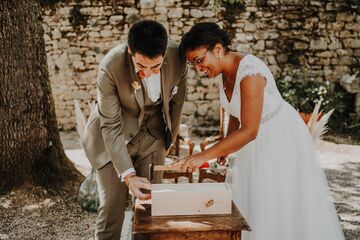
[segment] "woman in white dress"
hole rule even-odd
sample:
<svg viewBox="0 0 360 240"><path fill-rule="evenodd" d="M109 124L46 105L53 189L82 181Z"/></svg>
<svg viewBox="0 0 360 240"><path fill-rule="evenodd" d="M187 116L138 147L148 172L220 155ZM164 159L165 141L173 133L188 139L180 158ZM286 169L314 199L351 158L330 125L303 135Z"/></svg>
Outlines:
<svg viewBox="0 0 360 240"><path fill-rule="evenodd" d="M180 46L180 51L187 59L188 63L209 77L213 77L222 74L223 80L220 86L220 99L222 107L230 114L227 136L215 145L200 153L187 157L176 164L184 170L192 171L208 160L221 157L235 152L236 158L232 167L228 170L227 181L232 183L233 200L240 210L252 228L251 232L245 233L244 239L259 240L337 240L344 239L343 234L328 186L325 175L317 160L313 140L306 126L296 110L282 99L269 68L258 58L250 54L245 55L231 51L228 47L231 43L225 32L214 23L200 23L193 26L190 31L183 36Z"/></svg>

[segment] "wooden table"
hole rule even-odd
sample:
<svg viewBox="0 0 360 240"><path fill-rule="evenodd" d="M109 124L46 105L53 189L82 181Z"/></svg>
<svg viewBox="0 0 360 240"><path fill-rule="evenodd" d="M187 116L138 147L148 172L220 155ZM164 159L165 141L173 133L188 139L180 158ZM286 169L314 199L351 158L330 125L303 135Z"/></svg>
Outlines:
<svg viewBox="0 0 360 240"><path fill-rule="evenodd" d="M190 240L194 239L199 240L241 240L241 231L251 231L251 229L233 202L232 205L232 215L201 215L179 216L163 216L151 217L151 204L142 204L138 202L135 205L133 227L132 225L133 237L134 240L170 240L168 239L176 240L185 239Z"/></svg>

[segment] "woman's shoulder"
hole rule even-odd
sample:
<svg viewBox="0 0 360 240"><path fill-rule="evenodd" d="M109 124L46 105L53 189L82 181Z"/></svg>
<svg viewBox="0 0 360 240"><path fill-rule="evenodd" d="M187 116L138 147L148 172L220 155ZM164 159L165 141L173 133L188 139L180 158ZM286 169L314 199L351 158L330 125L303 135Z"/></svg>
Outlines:
<svg viewBox="0 0 360 240"><path fill-rule="evenodd" d="M255 56L251 54L245 54L239 63L238 72L237 76L240 78L245 78L243 77L247 76L255 75L263 72L262 71L263 63L262 60Z"/></svg>
<svg viewBox="0 0 360 240"><path fill-rule="evenodd" d="M261 63L263 63L263 61L259 58L254 55L249 53L250 54L244 54L239 64L243 66L254 65Z"/></svg>

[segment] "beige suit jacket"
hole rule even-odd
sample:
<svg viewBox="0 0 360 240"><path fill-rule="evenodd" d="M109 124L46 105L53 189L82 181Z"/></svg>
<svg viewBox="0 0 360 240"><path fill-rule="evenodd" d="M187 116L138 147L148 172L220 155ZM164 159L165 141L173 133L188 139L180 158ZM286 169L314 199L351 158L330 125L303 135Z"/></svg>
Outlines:
<svg viewBox="0 0 360 240"><path fill-rule="evenodd" d="M135 90L133 86L136 81L140 87L141 81L136 73L131 56L127 53L127 44L121 44L110 51L100 63L99 72L97 80L97 104L95 109L90 116L83 137L82 142L86 155L94 168L99 169L112 160L115 169L119 175L128 169L134 167L127 149L127 143L138 133L144 114L144 103L143 88ZM163 115L166 126L166 135L164 136L167 149L175 139L178 130L184 101L186 96L186 78L187 68L185 62L180 60L178 50L178 44L170 40L161 70L161 95L163 102Z"/></svg>

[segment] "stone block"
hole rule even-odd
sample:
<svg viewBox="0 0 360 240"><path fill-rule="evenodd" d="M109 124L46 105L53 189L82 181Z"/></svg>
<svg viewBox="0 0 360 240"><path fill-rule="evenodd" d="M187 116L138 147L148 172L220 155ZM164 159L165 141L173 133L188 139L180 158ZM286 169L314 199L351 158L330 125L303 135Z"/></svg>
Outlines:
<svg viewBox="0 0 360 240"><path fill-rule="evenodd" d="M161 7L159 6L164 7L166 6L166 2L168 2L168 0L156 0L155 4L157 4L155 5Z"/></svg>
<svg viewBox="0 0 360 240"><path fill-rule="evenodd" d="M168 11L166 7L155 7L155 13L158 14L167 14Z"/></svg>
<svg viewBox="0 0 360 240"><path fill-rule="evenodd" d="M288 61L288 56L285 54L278 54L277 56L276 54L276 59L278 63L287 63Z"/></svg>
<svg viewBox="0 0 360 240"><path fill-rule="evenodd" d="M84 63L85 62L77 60L75 61L74 61L72 65L75 70L85 70Z"/></svg>
<svg viewBox="0 0 360 240"><path fill-rule="evenodd" d="M252 32L256 31L256 24L250 23L251 22L246 22L245 25L244 30L247 32Z"/></svg>
<svg viewBox="0 0 360 240"><path fill-rule="evenodd" d="M88 36L92 38L95 38L100 37L100 33L96 31L92 31L88 33Z"/></svg>
<svg viewBox="0 0 360 240"><path fill-rule="evenodd" d="M140 0L140 7L143 9L147 9L151 8L150 9L155 7L155 0Z"/></svg>
<svg viewBox="0 0 360 240"><path fill-rule="evenodd" d="M331 50L335 50L341 48L342 48L342 43L337 39L333 39L333 40L328 46L329 49Z"/></svg>
<svg viewBox="0 0 360 240"><path fill-rule="evenodd" d="M181 18L183 13L183 9L181 8L174 8L170 10L169 9L168 16L168 17L172 19L177 18Z"/></svg>
<svg viewBox="0 0 360 240"><path fill-rule="evenodd" d="M110 30L104 30L100 31L100 36L103 37L111 37L113 34L114 33Z"/></svg>
<svg viewBox="0 0 360 240"><path fill-rule="evenodd" d="M341 39L342 38L355 38L357 37L357 33L351 32L353 31L343 30L345 31L341 31L339 35Z"/></svg>
<svg viewBox="0 0 360 240"><path fill-rule="evenodd" d="M199 18L203 17L203 12L201 10L195 9L191 9L190 12L190 16L195 18Z"/></svg>
<svg viewBox="0 0 360 240"><path fill-rule="evenodd" d="M156 15L156 21L161 22L166 22L168 19L167 15L162 14L160 15Z"/></svg>
<svg viewBox="0 0 360 240"><path fill-rule="evenodd" d="M337 55L340 56L348 56L352 55L352 51L350 50L341 49L337 49L336 52Z"/></svg>
<svg viewBox="0 0 360 240"><path fill-rule="evenodd" d="M321 38L319 39L314 39L310 41L310 49L315 50L326 50L327 48L327 43L325 38Z"/></svg>
<svg viewBox="0 0 360 240"><path fill-rule="evenodd" d="M266 49L273 48L275 47L273 46L276 46L274 42L275 41L265 41L265 47Z"/></svg>
<svg viewBox="0 0 360 240"><path fill-rule="evenodd" d="M348 30L352 30L359 33L360 31L360 23L349 23L345 25L345 29Z"/></svg>
<svg viewBox="0 0 360 240"><path fill-rule="evenodd" d="M175 7L175 0L165 0L165 6L169 8L174 7Z"/></svg>
<svg viewBox="0 0 360 240"><path fill-rule="evenodd" d="M215 13L211 10L204 10L203 12L203 16L206 17L214 17L215 15Z"/></svg>
<svg viewBox="0 0 360 240"><path fill-rule="evenodd" d="M139 14L139 10L135 8L130 8L126 7L124 10L124 12L126 15Z"/></svg>
<svg viewBox="0 0 360 240"><path fill-rule="evenodd" d="M257 12L258 10L258 8L256 7L248 6L250 7L246 7L246 11L249 12Z"/></svg>
<svg viewBox="0 0 360 240"><path fill-rule="evenodd" d="M265 41L263 40L261 40L259 41L251 47L254 49L257 50L264 50L265 48Z"/></svg>
<svg viewBox="0 0 360 240"><path fill-rule="evenodd" d="M333 53L330 51L326 51L317 53L316 54L317 57L328 58L333 57Z"/></svg>
<svg viewBox="0 0 360 240"><path fill-rule="evenodd" d="M59 29L54 29L51 33L52 39L55 40L60 39L62 36L61 31L60 33Z"/></svg>
<svg viewBox="0 0 360 240"><path fill-rule="evenodd" d="M308 49L309 45L308 43L300 41L296 41L294 44L294 48L297 50L303 50Z"/></svg>
<svg viewBox="0 0 360 240"><path fill-rule="evenodd" d="M267 58L269 64L272 65L277 65L277 64L276 60L274 56L269 56L268 59Z"/></svg>
<svg viewBox="0 0 360 240"><path fill-rule="evenodd" d="M124 18L122 15L114 15L109 18L109 23L113 25L121 24L123 22Z"/></svg>
<svg viewBox="0 0 360 240"><path fill-rule="evenodd" d="M246 43L250 42L254 40L254 38L252 34L240 33L236 33L235 36L237 40L241 43Z"/></svg>
<svg viewBox="0 0 360 240"><path fill-rule="evenodd" d="M269 65L269 68L272 74L275 75L280 73L281 71L282 70L278 67L280 66L274 65Z"/></svg>
<svg viewBox="0 0 360 240"><path fill-rule="evenodd" d="M205 116L208 110L209 106L209 104L203 103L204 104L199 104L197 107L196 112L201 116Z"/></svg>
<svg viewBox="0 0 360 240"><path fill-rule="evenodd" d="M360 39L344 39L343 42L344 42L344 46L347 48L360 48Z"/></svg>
<svg viewBox="0 0 360 240"><path fill-rule="evenodd" d="M186 100L187 98L187 101L201 100L204 99L203 95L204 97L203 93L193 92L195 93L188 94Z"/></svg>
<svg viewBox="0 0 360 240"><path fill-rule="evenodd" d="M354 56L359 57L360 57L360 49L356 49L354 52Z"/></svg>
<svg viewBox="0 0 360 240"><path fill-rule="evenodd" d="M91 95L85 90L76 90L72 92L73 99L91 99Z"/></svg>
<svg viewBox="0 0 360 240"><path fill-rule="evenodd" d="M150 19L148 18L151 17L154 19L155 12L154 9L150 8L145 8L147 9L141 9L140 11L140 15L146 17L146 19Z"/></svg>
<svg viewBox="0 0 360 240"><path fill-rule="evenodd" d="M183 114L189 115L193 113L196 108L196 106L193 102L189 101L186 101L184 104L183 110Z"/></svg>
<svg viewBox="0 0 360 240"><path fill-rule="evenodd" d="M257 40L264 40L268 39L269 35L267 31L256 31L254 34L254 38Z"/></svg>
<svg viewBox="0 0 360 240"><path fill-rule="evenodd" d="M347 56L343 56L345 57L340 57L339 62L340 65L356 65L357 63L357 62L356 58L351 57Z"/></svg>
<svg viewBox="0 0 360 240"><path fill-rule="evenodd" d="M320 60L316 62L320 65L326 65L324 66L330 65L331 61L330 58L320 58Z"/></svg>
<svg viewBox="0 0 360 240"><path fill-rule="evenodd" d="M337 13L336 18L337 21L342 22L340 21L348 22L352 22L354 20L354 16L350 13L346 12L339 12L341 13Z"/></svg>

